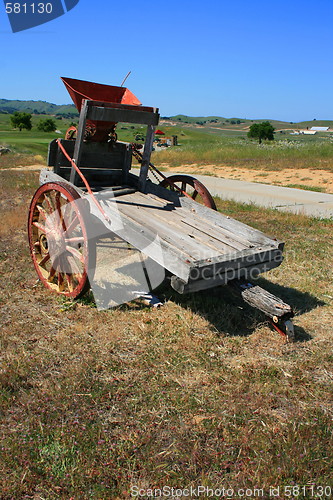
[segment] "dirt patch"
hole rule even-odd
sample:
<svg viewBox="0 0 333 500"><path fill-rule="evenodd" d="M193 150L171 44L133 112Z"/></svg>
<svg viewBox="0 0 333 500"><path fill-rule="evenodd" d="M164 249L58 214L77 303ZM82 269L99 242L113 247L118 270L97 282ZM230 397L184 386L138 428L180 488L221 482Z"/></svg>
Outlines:
<svg viewBox="0 0 333 500"><path fill-rule="evenodd" d="M218 177L232 179L276 185L285 186L292 185L318 189L328 193L333 193L333 173L326 170L319 170L303 168L301 169L291 169L291 168L273 171L265 171L258 169L250 169L239 167L235 167L208 165L202 165L193 164L180 167L167 167L167 165L162 166L171 171L183 172L189 174L193 174L210 175Z"/></svg>
<svg viewBox="0 0 333 500"><path fill-rule="evenodd" d="M267 184L284 186L316 188L327 193L333 193L333 173L326 170L322 170L303 168L301 169L293 168L271 171L264 171L260 169L251 169L239 167L191 164L180 167L172 167L166 164L158 165L170 171L182 172L188 174L196 174L213 176L223 178L262 183ZM13 171L39 171L46 166L39 164L12 167L7 169Z"/></svg>

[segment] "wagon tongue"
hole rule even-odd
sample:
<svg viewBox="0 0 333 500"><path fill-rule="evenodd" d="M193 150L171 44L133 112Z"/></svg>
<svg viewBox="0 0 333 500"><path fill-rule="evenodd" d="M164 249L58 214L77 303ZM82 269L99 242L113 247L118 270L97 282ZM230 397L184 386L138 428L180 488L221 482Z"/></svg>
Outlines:
<svg viewBox="0 0 333 500"><path fill-rule="evenodd" d="M141 103L135 95L130 90L125 87L112 86L74 79L61 77L61 78L67 89L78 111L80 111L83 99L113 103L135 105L141 105Z"/></svg>

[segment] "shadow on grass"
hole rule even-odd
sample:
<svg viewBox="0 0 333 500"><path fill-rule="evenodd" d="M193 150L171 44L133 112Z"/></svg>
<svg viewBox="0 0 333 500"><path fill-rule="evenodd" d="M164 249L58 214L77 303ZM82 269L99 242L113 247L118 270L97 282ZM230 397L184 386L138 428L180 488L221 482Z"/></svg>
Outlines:
<svg viewBox="0 0 333 500"><path fill-rule="evenodd" d="M217 335L238 336L250 336L260 323L268 323L267 319L263 313L245 303L240 296L232 287L222 286L191 294L181 295L172 289L167 280L153 293L163 300L170 300L185 308L189 309L205 318L215 330ZM261 277L255 283L280 298L293 307L296 316L303 314L326 304L309 293L302 292L294 288L283 286L269 281ZM145 310L148 306L139 300L117 306L121 310ZM295 325L295 340L299 342L309 341L313 338L302 327ZM91 292L77 301L91 307L96 307L93 295Z"/></svg>
<svg viewBox="0 0 333 500"><path fill-rule="evenodd" d="M187 295L179 295L171 289L165 290L165 297L179 304L184 307L189 308L194 312L203 316L216 330L217 334L232 336L247 336L253 333L259 323L269 322L263 312L253 308L244 302L238 293L234 291L232 287L226 286L221 286L215 288ZM292 306L296 316L303 314L326 304L309 293L305 293L290 287L285 287L271 282L260 277L255 283ZM295 340L299 342L309 341L313 338L302 327L295 325Z"/></svg>

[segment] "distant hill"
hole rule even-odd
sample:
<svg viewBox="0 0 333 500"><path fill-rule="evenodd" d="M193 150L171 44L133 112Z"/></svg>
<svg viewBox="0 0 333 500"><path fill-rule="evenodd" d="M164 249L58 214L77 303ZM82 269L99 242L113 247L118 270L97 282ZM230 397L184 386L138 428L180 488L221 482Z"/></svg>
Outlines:
<svg viewBox="0 0 333 500"><path fill-rule="evenodd" d="M160 118L163 120L173 122L177 122L180 124L195 125L199 125L211 128L212 127L216 127L231 128L229 127L244 129L249 127L253 123L258 123L264 121L269 121L277 129L286 129L303 128L315 126L322 126L333 127L333 120L314 120L299 122L288 122L272 119L259 119L231 118L227 118L219 116L195 117L180 114L168 117L164 116Z"/></svg>
<svg viewBox="0 0 333 500"><path fill-rule="evenodd" d="M7 113L11 114L17 111L23 111L28 112L34 114L39 114L56 115L69 118L72 117L77 117L78 113L74 105L69 104L65 105L58 105L43 101L32 101L14 100L0 99L0 113Z"/></svg>
<svg viewBox="0 0 333 500"><path fill-rule="evenodd" d="M187 124L187 126L202 126L212 128L234 128L245 129L255 122L257 123L266 120L270 121L276 129L283 129L304 128L314 126L327 126L333 128L333 120L315 120L300 122L287 122L271 119L259 119L231 118L227 118L219 116L207 116L196 117L179 114L170 117L162 116L160 120L165 121L176 122L180 124ZM52 115L70 119L78 117L78 113L74 105L70 104L62 105L58 105L44 101L32 101L0 99L0 113L11 114L17 111L24 111L36 115L41 114Z"/></svg>

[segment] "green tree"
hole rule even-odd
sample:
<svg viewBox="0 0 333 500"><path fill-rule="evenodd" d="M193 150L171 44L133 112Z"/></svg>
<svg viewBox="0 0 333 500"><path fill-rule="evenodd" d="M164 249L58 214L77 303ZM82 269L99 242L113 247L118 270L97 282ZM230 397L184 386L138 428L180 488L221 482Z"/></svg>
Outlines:
<svg viewBox="0 0 333 500"><path fill-rule="evenodd" d="M53 132L57 129L56 124L54 120L50 118L46 118L40 120L37 125L37 129L40 131L47 132Z"/></svg>
<svg viewBox="0 0 333 500"><path fill-rule="evenodd" d="M248 134L247 134L249 138L256 138L259 140L259 144L261 144L262 140L274 140L274 128L269 121L265 121L260 123L255 123L252 125L250 127Z"/></svg>
<svg viewBox="0 0 333 500"><path fill-rule="evenodd" d="M32 127L31 120L32 115L28 113L24 112L20 112L16 111L10 118L12 126L15 128L19 128L20 132L24 127L24 129L31 130Z"/></svg>

